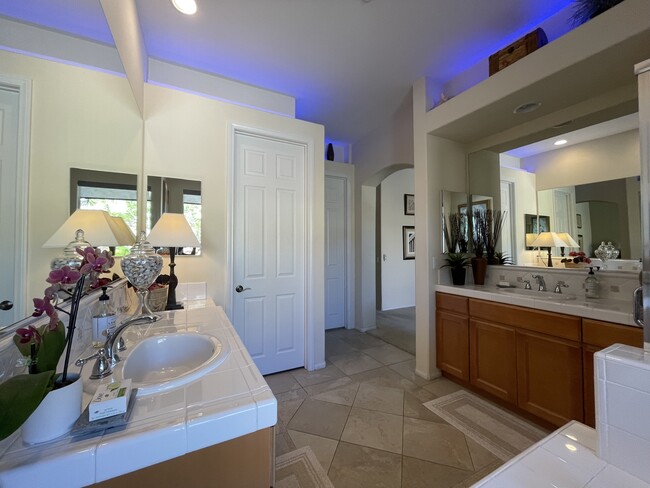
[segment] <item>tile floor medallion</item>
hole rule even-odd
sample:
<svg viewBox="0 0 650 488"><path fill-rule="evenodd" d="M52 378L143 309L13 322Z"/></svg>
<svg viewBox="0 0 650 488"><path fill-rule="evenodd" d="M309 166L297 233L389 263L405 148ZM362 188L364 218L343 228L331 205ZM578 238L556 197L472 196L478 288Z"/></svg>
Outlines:
<svg viewBox="0 0 650 488"><path fill-rule="evenodd" d="M270 375L265 378L278 400L278 423L276 427L276 459L306 447L335 488L462 488L470 486L503 464L503 450L518 449L544 432L523 420L510 421L497 414L505 411L486 402L487 406L469 400L460 386L443 378L427 381L414 374L415 361L413 355L378 338L355 330L336 329L325 332L327 368L312 372L301 369ZM504 425L510 429L505 437L513 446L496 449L471 435L471 429L456 425L447 409L432 410L424 406L450 395L456 395L456 410L469 419L483 424L483 437L501 440ZM283 488L302 487L297 476L283 479ZM513 432L524 437L526 441L510 439ZM303 474L312 468L299 467Z"/></svg>

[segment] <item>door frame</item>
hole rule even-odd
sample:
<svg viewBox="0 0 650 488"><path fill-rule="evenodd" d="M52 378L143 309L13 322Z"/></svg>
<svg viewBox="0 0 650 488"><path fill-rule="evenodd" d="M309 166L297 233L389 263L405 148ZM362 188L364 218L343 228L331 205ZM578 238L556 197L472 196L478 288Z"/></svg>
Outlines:
<svg viewBox="0 0 650 488"><path fill-rule="evenodd" d="M303 148L305 165L304 172L304 244L305 248L304 277L305 288L304 293L305 350L304 367L310 371L325 367L324 352L320 355L316 352L317 344L322 342L324 348L324 325L321 332L317 330L316 324L323 324L323 320L317 320L315 311L316 307L314 296L315 285L314 280L316 275L315 268L315 237L323 232L315 232L314 214L314 153L315 141L307 136L282 133L234 122L228 122L228 153L227 186L228 190L227 205L227 245L226 304L225 309L228 317L232 317L232 312L234 308L234 208L235 186L235 139L238 134L254 137L269 139L274 141L296 145Z"/></svg>
<svg viewBox="0 0 650 488"><path fill-rule="evenodd" d="M16 191L16 219L14 231L16 250L22 250L16 256L14 267L15 277L14 281L17 292L14 297L14 315L19 320L25 315L27 266L28 204L29 163L30 155L31 113L32 84L31 80L0 74L0 86L18 92L19 100L17 146Z"/></svg>
<svg viewBox="0 0 650 488"><path fill-rule="evenodd" d="M325 162L325 176L341 178L345 180L346 190L345 220L346 230L346 244L345 248L346 256L345 260L346 266L346 288L345 329L354 329L355 305L354 295L355 291L355 266L354 247L355 237L354 214L354 167L350 164L330 162Z"/></svg>

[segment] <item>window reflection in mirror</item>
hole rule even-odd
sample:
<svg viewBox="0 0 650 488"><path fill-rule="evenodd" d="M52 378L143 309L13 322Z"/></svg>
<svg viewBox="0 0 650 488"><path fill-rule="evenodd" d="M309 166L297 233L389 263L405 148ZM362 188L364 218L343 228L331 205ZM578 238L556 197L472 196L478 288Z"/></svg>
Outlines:
<svg viewBox="0 0 650 488"><path fill-rule="evenodd" d="M137 175L75 168L70 168L70 211L71 215L76 209L83 209L104 210L113 216L121 217L134 234L137 235ZM127 254L129 246L118 246L115 250L115 255L119 257Z"/></svg>
<svg viewBox="0 0 650 488"><path fill-rule="evenodd" d="M185 216L200 243L201 240L201 225L202 221L201 200L201 182L197 181L157 176L147 176L147 196L146 229L147 235L164 212L181 213ZM200 255L201 248L177 248L177 255Z"/></svg>

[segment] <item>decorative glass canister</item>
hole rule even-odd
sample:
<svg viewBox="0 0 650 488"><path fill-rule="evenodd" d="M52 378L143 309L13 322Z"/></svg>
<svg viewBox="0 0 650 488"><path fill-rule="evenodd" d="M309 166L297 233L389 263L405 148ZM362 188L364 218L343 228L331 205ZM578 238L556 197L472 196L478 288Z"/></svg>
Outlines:
<svg viewBox="0 0 650 488"><path fill-rule="evenodd" d="M154 249L146 239L145 232L142 231L137 241L131 249L128 255L121 260L121 268L129 282L133 285L136 290L138 297L138 310L134 313L133 317L144 315L153 315L147 304L148 289L155 281L162 269L163 264L163 260L161 256L155 253Z"/></svg>

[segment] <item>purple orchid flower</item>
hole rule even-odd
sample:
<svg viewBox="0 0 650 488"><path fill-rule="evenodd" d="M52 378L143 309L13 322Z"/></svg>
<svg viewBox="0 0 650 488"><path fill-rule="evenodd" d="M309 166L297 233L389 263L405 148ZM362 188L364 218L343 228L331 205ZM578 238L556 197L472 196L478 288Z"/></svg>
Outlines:
<svg viewBox="0 0 650 488"><path fill-rule="evenodd" d="M46 281L51 284L73 284L77 282L81 276L80 272L66 265L59 269L52 270L49 275Z"/></svg>
<svg viewBox="0 0 650 488"><path fill-rule="evenodd" d="M42 299L38 298L34 298L33 301L35 310L31 316L38 317L45 313L49 316L55 312L53 305L50 302L50 298L46 296Z"/></svg>
<svg viewBox="0 0 650 488"><path fill-rule="evenodd" d="M17 329L16 333L20 338L20 343L23 344L29 343L33 341L36 343L40 343L42 339L40 334L36 328L31 325L25 328L21 328Z"/></svg>

